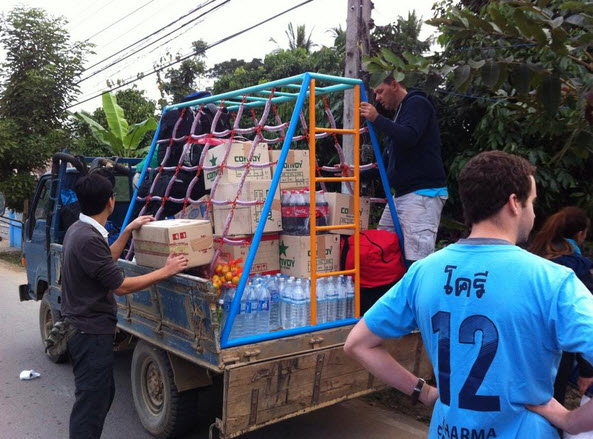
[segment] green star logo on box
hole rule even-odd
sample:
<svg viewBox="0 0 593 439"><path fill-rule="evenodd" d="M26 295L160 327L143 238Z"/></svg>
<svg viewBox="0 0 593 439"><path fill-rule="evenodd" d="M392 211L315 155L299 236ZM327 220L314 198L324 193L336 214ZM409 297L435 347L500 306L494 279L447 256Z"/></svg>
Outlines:
<svg viewBox="0 0 593 439"><path fill-rule="evenodd" d="M212 166L216 166L217 162L217 160L216 156L212 155L211 160L210 158L210 162Z"/></svg>
<svg viewBox="0 0 593 439"><path fill-rule="evenodd" d="M289 247L290 246L286 246L283 241L281 241L279 247L279 254L282 255L287 256L286 251Z"/></svg>

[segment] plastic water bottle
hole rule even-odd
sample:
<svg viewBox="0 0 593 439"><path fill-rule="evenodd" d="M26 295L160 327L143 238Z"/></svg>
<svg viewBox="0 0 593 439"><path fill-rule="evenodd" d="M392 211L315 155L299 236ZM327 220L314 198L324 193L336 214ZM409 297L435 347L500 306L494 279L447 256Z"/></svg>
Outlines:
<svg viewBox="0 0 593 439"><path fill-rule="evenodd" d="M245 321L247 313L248 303L248 296L249 286L243 292L240 303L239 311L235 317L234 323L231 331L230 338L236 338L243 337L246 333Z"/></svg>
<svg viewBox="0 0 593 439"><path fill-rule="evenodd" d="M279 301L278 305L279 319L279 324L280 328L286 328L286 324L283 298L286 287L286 279L282 275L278 274L276 277L276 282L278 290Z"/></svg>
<svg viewBox="0 0 593 439"><path fill-rule="evenodd" d="M291 317L293 328L305 326L307 322L307 311L306 309L307 303L305 290L303 286L302 279L298 278L295 283L292 298Z"/></svg>
<svg viewBox="0 0 593 439"><path fill-rule="evenodd" d="M338 292L335 285L334 276L332 276L327 279L326 284L327 318L326 322L329 322L337 320L338 310L337 311L338 297Z"/></svg>
<svg viewBox="0 0 593 439"><path fill-rule="evenodd" d="M324 226L329 225L329 205L325 197L325 191L321 190L316 193L316 222L317 226Z"/></svg>
<svg viewBox="0 0 593 439"><path fill-rule="evenodd" d="M316 284L316 293L317 315L317 324L325 323L327 320L327 312L326 289L326 279L323 277L317 279Z"/></svg>
<svg viewBox="0 0 593 439"><path fill-rule="evenodd" d="M336 281L336 289L338 298L337 307L337 315L336 320L342 320L346 318L346 309L347 305L346 288L345 282L344 275L339 275Z"/></svg>
<svg viewBox="0 0 593 439"><path fill-rule="evenodd" d="M256 323L258 303L258 299L257 294L253 280L249 285L248 291L246 292L247 296L246 301L246 305L244 321L244 336L252 335L256 333Z"/></svg>
<svg viewBox="0 0 593 439"><path fill-rule="evenodd" d="M308 221L309 213L309 200L305 200L304 196L303 191L294 191L295 209L295 228L294 233L297 235L308 235L309 233Z"/></svg>
<svg viewBox="0 0 593 439"><path fill-rule="evenodd" d="M267 274L266 278L266 282L265 286L269 294L270 298L270 310L269 327L269 331L273 331L278 329L281 327L280 310L280 298L277 280L278 279Z"/></svg>
<svg viewBox="0 0 593 439"><path fill-rule="evenodd" d="M308 277L307 279L304 279L304 287L306 302L306 312L305 325L310 325L311 323L311 281Z"/></svg>
<svg viewBox="0 0 593 439"><path fill-rule="evenodd" d="M295 282L293 276L287 280L281 299L282 303L282 317L283 325L285 329L290 329L296 327L294 326L293 311L292 312L293 305L293 299Z"/></svg>
<svg viewBox="0 0 593 439"><path fill-rule="evenodd" d="M222 305L222 318L220 327L222 331L225 326L227 320L230 313L230 309L234 296L235 292L235 288L224 287L221 295ZM236 317L235 322L233 329L234 330L237 324L237 319Z"/></svg>
<svg viewBox="0 0 593 439"><path fill-rule="evenodd" d="M293 232L294 216L294 205L291 205L290 201L291 193L289 190L282 190L281 197L281 208L282 226L284 232L290 234Z"/></svg>
<svg viewBox="0 0 593 439"><path fill-rule="evenodd" d="M346 279L346 302L347 318L354 317L355 293L355 285L352 277L348 276Z"/></svg>
<svg viewBox="0 0 593 439"><path fill-rule="evenodd" d="M270 295L267 289L261 280L256 283L254 287L256 294L258 302L257 312L255 316L256 324L256 332L254 333L261 334L268 333L270 329Z"/></svg>

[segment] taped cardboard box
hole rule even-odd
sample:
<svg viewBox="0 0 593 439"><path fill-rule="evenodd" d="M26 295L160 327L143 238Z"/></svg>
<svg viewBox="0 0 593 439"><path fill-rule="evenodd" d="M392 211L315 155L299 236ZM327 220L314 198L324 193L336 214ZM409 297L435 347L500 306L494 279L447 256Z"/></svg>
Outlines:
<svg viewBox="0 0 593 439"><path fill-rule="evenodd" d="M280 268L282 274L298 277L310 278L311 274L311 238L308 236L298 236L282 234L280 236L279 250ZM337 235L318 235L316 240L317 250L316 264L317 272L331 272L339 270L340 254L340 237Z"/></svg>
<svg viewBox="0 0 593 439"><path fill-rule="evenodd" d="M170 253L187 255L188 261L188 268L209 264L214 256L212 228L211 223L206 220L171 219L152 222L144 225L140 229L133 232L135 256L137 264L150 267L159 268L164 266Z"/></svg>
<svg viewBox="0 0 593 439"><path fill-rule="evenodd" d="M289 150L286 159L283 170L281 175L280 186L281 189L289 189L306 187L310 187L309 158L309 150ZM271 162L277 162L280 156L281 150L271 150L269 153ZM276 171L277 165L273 165L272 168L272 176Z"/></svg>
<svg viewBox="0 0 593 439"><path fill-rule="evenodd" d="M248 206L236 205L227 235L251 235L255 233L261 214L263 208L263 202L265 201L270 189L271 180L265 180L261 181L246 181L243 186L239 199L243 201L260 201L262 204ZM281 202L278 189L274 195L271 208L267 218L263 233L278 232L282 230ZM212 206L214 227L215 235L221 236L224 230L224 226L228 215L231 209L231 205L219 205L213 204ZM234 200L237 195L237 184L225 183L218 185L212 200Z"/></svg>
<svg viewBox="0 0 593 439"><path fill-rule="evenodd" d="M280 272L279 257L279 236L276 232L272 234L263 234L260 241L249 275L258 274L262 275L269 274L275 274ZM246 260L252 244L253 236L237 236L232 239L242 240L246 242L240 245L232 245L224 242L221 247L220 256L226 260L235 260L242 258L243 264Z"/></svg>
<svg viewBox="0 0 593 439"><path fill-rule="evenodd" d="M354 199L353 195L338 193L324 193L329 206L329 225L354 224ZM360 221L360 230L364 230L368 229L370 209L370 198L366 197L360 197L359 201ZM339 229L337 230L331 230L330 233L344 235L353 235L354 229Z"/></svg>
<svg viewBox="0 0 593 439"><path fill-rule="evenodd" d="M252 145L252 141L234 141L229 144L229 140L222 144L209 149L206 155L205 166L220 166L223 161L227 148L230 148L226 161L226 165L231 166L242 165L246 164ZM218 183L238 183L247 168L231 169L225 167ZM251 167L245 180L250 181L267 180L271 179L271 168L269 167L259 168ZM252 163L261 164L269 163L269 156L267 144L263 143L258 143L255 147ZM219 171L219 169L204 172L205 189L211 189Z"/></svg>

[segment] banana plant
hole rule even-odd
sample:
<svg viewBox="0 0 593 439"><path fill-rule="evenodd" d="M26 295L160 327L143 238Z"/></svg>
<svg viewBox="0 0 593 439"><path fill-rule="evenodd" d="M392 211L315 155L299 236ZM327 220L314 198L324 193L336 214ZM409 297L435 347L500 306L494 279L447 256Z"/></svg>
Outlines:
<svg viewBox="0 0 593 439"><path fill-rule="evenodd" d="M102 100L103 109L107 119L108 128L106 128L90 117L89 113L83 112L78 112L74 113L74 117L83 122L89 125L93 136L100 142L109 148L114 155L122 157L145 157L148 147L138 148L141 142L146 133L157 130L157 121L152 117L130 126L125 118L123 110L117 103L116 97L111 93L103 93Z"/></svg>

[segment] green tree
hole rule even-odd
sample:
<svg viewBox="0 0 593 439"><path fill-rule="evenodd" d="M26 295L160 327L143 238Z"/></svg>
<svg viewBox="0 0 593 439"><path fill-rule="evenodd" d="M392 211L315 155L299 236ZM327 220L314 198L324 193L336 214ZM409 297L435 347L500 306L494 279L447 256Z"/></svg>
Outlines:
<svg viewBox="0 0 593 439"><path fill-rule="evenodd" d="M428 22L438 27L440 34L438 40L444 50L429 58L405 57L405 62L385 53L370 63L372 70L395 70L398 77L422 74L428 88L447 98L438 100L462 104L466 110L441 112L441 118L459 117L455 123L445 125L456 129L452 139L462 145L446 145L449 174L454 177L460 168L473 155L486 149L500 149L523 155L538 166L537 180L540 188L539 211L541 218L565 204L577 204L589 209L593 208L593 134L591 122L593 75L593 3L557 0L490 2L477 9L479 2L466 7L445 2L441 4L436 17Z"/></svg>
<svg viewBox="0 0 593 439"><path fill-rule="evenodd" d="M399 16L396 21L383 26L377 26L373 29L371 37L371 55L377 55L381 49L385 48L400 56L407 51L413 54L420 55L424 54L429 50L432 43L432 37L425 40L420 40L420 34L422 27L422 20L416 16L416 12L411 10L408 14L407 20Z"/></svg>
<svg viewBox="0 0 593 439"><path fill-rule="evenodd" d="M124 115L123 109L118 105L116 97L110 93L102 94L103 110L106 118L108 129L83 112L73 114L77 119L87 124L96 140L106 146L113 155L124 157L144 157L147 151L148 147L140 147L142 141L146 134L156 130L157 124L154 118L150 117L143 121L130 126Z"/></svg>
<svg viewBox="0 0 593 439"><path fill-rule="evenodd" d="M164 77L159 73L157 73L157 85L162 97L159 101L159 105L163 107L169 103L175 103L180 102L182 98L196 91L198 84L198 78L205 74L206 70L204 58L205 49L207 45L204 41L200 40L192 42L192 47L195 57L186 59L177 68L170 68L164 73ZM169 55L169 59L173 59L173 56Z"/></svg>
<svg viewBox="0 0 593 439"><path fill-rule="evenodd" d="M139 90L135 88L120 90L115 93L115 97L118 105L122 108L127 122L131 125L136 124L148 119L155 117L156 109L156 104L153 100L146 98L144 90ZM87 156L103 156L110 155L112 152L109 146L95 137L89 125L85 122L77 118L70 119L75 140L75 146L74 151L79 154ZM106 115L102 107L97 107L90 116L90 117L100 125L104 127L108 126ZM152 140L151 132L147 132L138 146L139 149L149 146Z"/></svg>
<svg viewBox="0 0 593 439"><path fill-rule="evenodd" d="M318 45L312 41L312 30L307 36L306 29L306 24L298 25L295 30L293 23L289 23L288 28L285 32L288 39L289 50L304 49L306 53L310 53L313 48ZM271 41L277 44L279 43L273 38L270 38L270 42Z"/></svg>
<svg viewBox="0 0 593 439"><path fill-rule="evenodd" d="M29 198L35 185L35 178L32 171L44 167L53 153L70 145L71 140L67 131L63 129L63 123L67 116L67 107L79 92L77 81L83 69L84 56L89 50L89 44L70 41L69 34L65 31L66 21L63 17L55 18L48 15L43 9L16 7L0 19L0 40L6 52L6 59L2 64L0 92L0 191L5 194L8 207L21 212L24 200Z"/></svg>

